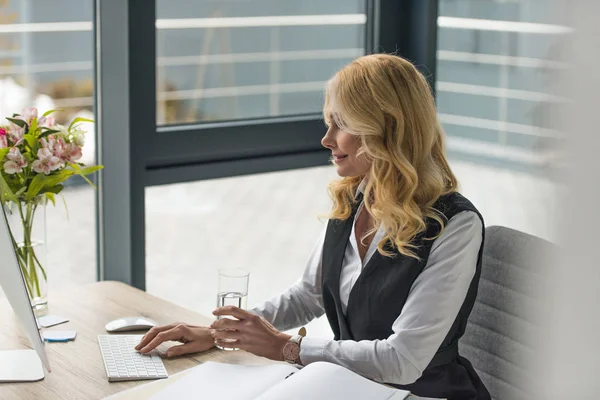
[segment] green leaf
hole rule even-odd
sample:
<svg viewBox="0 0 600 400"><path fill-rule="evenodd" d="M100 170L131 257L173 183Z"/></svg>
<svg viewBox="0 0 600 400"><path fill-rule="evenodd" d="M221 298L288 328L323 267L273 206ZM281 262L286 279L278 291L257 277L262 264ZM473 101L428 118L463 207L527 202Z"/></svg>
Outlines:
<svg viewBox="0 0 600 400"><path fill-rule="evenodd" d="M90 174L103 168L103 166L91 166L84 169L81 169L78 164L73 163L69 165L75 170L75 172L78 174L91 186L95 189L97 189L95 185L84 175L86 175Z"/></svg>
<svg viewBox="0 0 600 400"><path fill-rule="evenodd" d="M15 193L15 196L18 197L22 194L28 189L26 188L28 187L24 186Z"/></svg>
<svg viewBox="0 0 600 400"><path fill-rule="evenodd" d="M81 174L86 175L88 175L103 169L104 167L101 165L97 165L93 166L89 166L82 169L81 170Z"/></svg>
<svg viewBox="0 0 600 400"><path fill-rule="evenodd" d="M0 171L0 201L1 203L5 203L7 201L12 201L16 203L18 199L13 193L10 187L4 178L3 173L4 172Z"/></svg>
<svg viewBox="0 0 600 400"><path fill-rule="evenodd" d="M54 195L59 194L64 188L64 186L59 184L51 187L44 187L38 194L38 196L43 194L44 195L50 194L54 196Z"/></svg>
<svg viewBox="0 0 600 400"><path fill-rule="evenodd" d="M28 131L28 133L35 136L36 131L38 128L38 119L36 118L35 117L32 121Z"/></svg>
<svg viewBox="0 0 600 400"><path fill-rule="evenodd" d="M0 149L0 162L1 162L9 151L9 148L3 148L5 149Z"/></svg>
<svg viewBox="0 0 600 400"><path fill-rule="evenodd" d="M55 194L59 194L64 188L64 186L59 184L51 187L47 187L44 192L47 192Z"/></svg>
<svg viewBox="0 0 600 400"><path fill-rule="evenodd" d="M24 138L28 144L33 150L38 141L36 137L32 134L29 133L24 135Z"/></svg>
<svg viewBox="0 0 600 400"><path fill-rule="evenodd" d="M33 199L40 191L44 186L48 177L49 176L47 176L43 174L37 174L32 180L29 186L29 188L27 192L26 199L29 200Z"/></svg>
<svg viewBox="0 0 600 400"><path fill-rule="evenodd" d="M27 123L24 121L20 119L12 118L7 117L6 119L18 126L23 128L27 128Z"/></svg>
<svg viewBox="0 0 600 400"><path fill-rule="evenodd" d="M32 199L39 194L42 189L47 188L53 187L63 182L75 173L73 170L66 169L51 175L37 174L32 180L29 186L26 197L27 201Z"/></svg>
<svg viewBox="0 0 600 400"><path fill-rule="evenodd" d="M45 127L41 127L42 130L38 137L38 139L46 138L52 134L57 133L61 132L60 131L51 129Z"/></svg>
<svg viewBox="0 0 600 400"><path fill-rule="evenodd" d="M89 122L94 123L94 121L93 120L81 117L80 117L73 119L73 120L69 126L68 131L70 132L72 128L76 123L83 122Z"/></svg>
<svg viewBox="0 0 600 400"><path fill-rule="evenodd" d="M41 129L41 130L45 132L43 133L46 134L58 133L61 131L50 128L42 126Z"/></svg>
<svg viewBox="0 0 600 400"><path fill-rule="evenodd" d="M61 194L59 195L63 201L64 207L65 205L65 210L67 218L67 220L68 222L70 218L69 217L69 213L67 203L63 195Z"/></svg>
<svg viewBox="0 0 600 400"><path fill-rule="evenodd" d="M51 201L54 206L56 206L55 195L54 193L50 192L46 192L45 195L47 199Z"/></svg>
<svg viewBox="0 0 600 400"><path fill-rule="evenodd" d="M52 109L47 111L41 116L45 117L55 112L62 111L64 110L61 109Z"/></svg>

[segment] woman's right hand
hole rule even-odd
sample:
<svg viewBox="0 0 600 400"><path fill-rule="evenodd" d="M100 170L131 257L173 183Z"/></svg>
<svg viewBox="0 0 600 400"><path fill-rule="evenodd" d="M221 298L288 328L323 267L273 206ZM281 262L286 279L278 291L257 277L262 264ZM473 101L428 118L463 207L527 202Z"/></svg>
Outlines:
<svg viewBox="0 0 600 400"><path fill-rule="evenodd" d="M214 347L214 339L211 335L211 329L207 327L196 326L178 323L151 328L135 348L143 354L150 352L164 342L169 341L178 341L184 344L170 347L166 353L166 357L180 356L186 354L203 352Z"/></svg>

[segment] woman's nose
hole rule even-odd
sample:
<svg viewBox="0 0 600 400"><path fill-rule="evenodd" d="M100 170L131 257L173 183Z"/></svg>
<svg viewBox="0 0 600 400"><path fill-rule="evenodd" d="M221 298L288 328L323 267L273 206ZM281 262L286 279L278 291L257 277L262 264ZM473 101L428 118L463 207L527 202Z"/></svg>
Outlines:
<svg viewBox="0 0 600 400"><path fill-rule="evenodd" d="M322 145L326 148L331 149L335 147L335 142L333 138L332 137L330 130L328 130L325 135L322 139L321 141Z"/></svg>

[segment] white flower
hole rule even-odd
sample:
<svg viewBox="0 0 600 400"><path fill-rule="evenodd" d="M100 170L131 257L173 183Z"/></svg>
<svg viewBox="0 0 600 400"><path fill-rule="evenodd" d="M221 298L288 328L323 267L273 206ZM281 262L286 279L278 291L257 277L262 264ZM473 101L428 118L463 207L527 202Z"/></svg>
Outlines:
<svg viewBox="0 0 600 400"><path fill-rule="evenodd" d="M28 165L27 160L20 152L19 148L13 147L9 151L5 158L9 161L4 162L4 171L8 174L12 174L19 173L23 172L23 168Z"/></svg>
<svg viewBox="0 0 600 400"><path fill-rule="evenodd" d="M39 160L35 160L32 164L32 169L37 173L43 173L46 175L50 174L52 171L56 170L60 167L61 163L61 159L52 154L49 148L39 148L37 155Z"/></svg>
<svg viewBox="0 0 600 400"><path fill-rule="evenodd" d="M82 129L77 125L78 126L73 127L70 132L65 131L60 133L65 135L65 137L69 137L70 139L69 141L76 144L77 146L82 147L84 146L85 142L85 135L88 132Z"/></svg>
<svg viewBox="0 0 600 400"><path fill-rule="evenodd" d="M73 135L73 139L72 140L77 146L82 147L85 145L85 133L87 132L81 131L75 131L77 132Z"/></svg>
<svg viewBox="0 0 600 400"><path fill-rule="evenodd" d="M75 143L69 143L65 145L63 156L63 160L70 163L74 163L81 159L83 155L81 147L77 146L77 144Z"/></svg>
<svg viewBox="0 0 600 400"><path fill-rule="evenodd" d="M49 135L47 139L43 138L39 140L43 148L45 148L51 151L53 155L57 157L62 159L64 155L65 149L65 142L63 138L59 136L58 137L54 135Z"/></svg>
<svg viewBox="0 0 600 400"><path fill-rule="evenodd" d="M43 127L51 128L55 126L56 125L55 120L56 119L52 116L47 116L45 117L40 117L38 120L38 126Z"/></svg>
<svg viewBox="0 0 600 400"><path fill-rule="evenodd" d="M20 127L17 125L13 123L11 123L8 128L8 135L10 139L14 144L14 146L18 146L22 143L25 132L25 128L24 127Z"/></svg>
<svg viewBox="0 0 600 400"><path fill-rule="evenodd" d="M30 126L33 120L33 119L38 117L38 112L37 108L27 108L23 110L22 109L21 115L16 116L17 119L20 119L24 121Z"/></svg>

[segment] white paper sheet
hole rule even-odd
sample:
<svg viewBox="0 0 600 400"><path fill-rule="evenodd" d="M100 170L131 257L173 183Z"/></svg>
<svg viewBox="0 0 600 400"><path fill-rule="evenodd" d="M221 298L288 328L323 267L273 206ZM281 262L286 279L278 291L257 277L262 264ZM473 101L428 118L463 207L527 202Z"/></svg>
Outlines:
<svg viewBox="0 0 600 400"><path fill-rule="evenodd" d="M330 363L318 362L305 367L300 373L296 373L277 386L273 387L255 400L278 400L282 399L291 400L331 400L335 399L358 400L366 399L373 400L404 400L410 393L391 388L378 384L344 368Z"/></svg>
<svg viewBox="0 0 600 400"><path fill-rule="evenodd" d="M194 367L192 371L172 385L162 390L150 398L154 400L177 400L194 399L243 400L253 400L275 385L284 381L286 376L298 370L291 365L279 364L256 366L236 365L207 362L197 367Z"/></svg>

